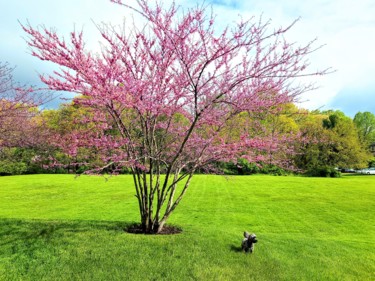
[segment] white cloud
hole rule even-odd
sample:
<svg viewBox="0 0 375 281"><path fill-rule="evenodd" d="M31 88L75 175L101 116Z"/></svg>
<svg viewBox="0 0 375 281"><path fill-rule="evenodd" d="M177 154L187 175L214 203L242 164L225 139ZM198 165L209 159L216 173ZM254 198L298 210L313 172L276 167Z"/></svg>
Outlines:
<svg viewBox="0 0 375 281"><path fill-rule="evenodd" d="M282 1L278 0L248 1L237 1L239 5L232 7L228 1L227 6L220 5L216 10L221 21L228 21L239 13L249 16L262 14L264 19L271 19L275 28L288 25L296 18L301 17L300 21L289 31L286 37L289 41L296 42L303 44L317 38L316 46L323 44L326 45L315 53L310 58L312 70L330 67L338 71L324 77L316 78L317 84L321 86L317 91L308 93L302 97L302 100L309 100L302 105L312 109L330 105L332 100L347 89L374 85L373 73L375 73L375 53L374 49L375 43L375 0L307 0L303 1L297 0Z"/></svg>
<svg viewBox="0 0 375 281"><path fill-rule="evenodd" d="M347 93L346 89L374 87L375 59L375 1L370 0L238 0L212 0L205 3L213 3L214 11L217 16L217 23L222 27L237 20L240 13L245 19L253 16L257 17L262 14L263 20L272 19L272 27L286 26L301 15L301 20L287 33L287 39L304 44L313 39L318 38L317 46L322 43L327 45L311 56L312 69L331 67L338 69L336 73L318 79L317 81L322 87L302 98L310 100L302 105L311 108L316 108L330 104L332 100L337 99L336 95L343 92ZM27 46L21 36L25 36L16 20L24 22L28 19L33 25L44 24L49 27L56 27L59 32L67 37L75 25L79 31L83 26L89 46L95 46L100 37L92 21L97 23L106 22L121 24L125 15L129 16L129 11L111 3L107 0L98 1L86 0L76 0L54 1L52 5L50 0L34 0L32 1L0 1L0 9L2 13L0 20L0 34L2 41L0 48L0 60L9 62L18 66L17 72L22 73L22 80L26 75L32 80L37 80L35 70L42 72L48 72L50 67L27 54ZM177 4L186 7L202 1L176 0ZM172 0L165 0L167 6Z"/></svg>

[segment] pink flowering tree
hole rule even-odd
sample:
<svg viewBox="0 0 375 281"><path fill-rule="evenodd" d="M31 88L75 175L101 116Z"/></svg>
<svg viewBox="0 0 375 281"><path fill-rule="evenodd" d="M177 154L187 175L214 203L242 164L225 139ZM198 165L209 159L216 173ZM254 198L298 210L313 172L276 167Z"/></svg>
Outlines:
<svg viewBox="0 0 375 281"><path fill-rule="evenodd" d="M14 68L10 67L7 63L0 62L0 152L3 147L25 146L29 146L38 141L36 141L41 135L36 133L36 124L31 122L31 119L37 115L38 111L37 107L50 100L52 96L50 93L36 89L26 85L22 85L16 82L13 77L13 72Z"/></svg>
<svg viewBox="0 0 375 281"><path fill-rule="evenodd" d="M261 151L277 150L277 139L252 135L245 118L241 118L243 128L232 129L234 118L275 110L282 104L293 102L302 92L311 89L310 85L300 86L292 83L298 77L324 74L324 71L313 73L306 72L307 62L306 57L313 51L311 43L301 47L285 42L282 35L293 26L269 31L269 22L241 20L236 24L221 31L215 30L215 17L201 6L183 11L174 4L166 8L161 4L150 5L147 0L137 0L135 7L118 0L110 1L140 15L145 22L144 26L133 25L128 29L103 25L98 27L103 43L100 53L88 52L85 46L82 32L72 32L68 41L44 27L34 28L28 25L22 27L29 36L28 42L34 56L61 66L60 70L49 76L41 76L42 81L53 90L79 93L84 97L77 100L81 106L89 107L92 114L78 120L87 123L86 129L73 132L61 142L66 152L73 156L83 149L90 149L100 156L102 165L91 168L92 172L110 171L116 172L126 166L132 172L136 196L138 200L142 228L145 233L161 233L168 219L187 191L195 171L216 161L236 160L239 156L252 161L263 160L266 155Z"/></svg>

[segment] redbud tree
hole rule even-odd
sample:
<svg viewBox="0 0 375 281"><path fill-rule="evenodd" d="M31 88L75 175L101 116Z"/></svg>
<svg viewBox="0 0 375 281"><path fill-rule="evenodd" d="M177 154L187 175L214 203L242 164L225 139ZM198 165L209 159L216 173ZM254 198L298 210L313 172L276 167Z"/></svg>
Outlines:
<svg viewBox="0 0 375 281"><path fill-rule="evenodd" d="M241 19L235 24L220 31L216 29L215 16L203 5L185 11L173 3L167 8L162 3L151 4L145 0L137 0L134 6L118 0L110 1L143 18L144 26L133 24L119 28L108 25L97 26L102 40L101 52L89 52L85 46L82 32L72 31L69 42L58 36L56 32L43 27L37 28L27 25L22 27L28 35L28 43L32 50L32 55L42 60L50 61L62 67L51 76L41 76L42 81L53 90L79 93L83 96L76 101L82 106L89 107L92 114L78 121L87 123L86 130L75 131L61 142L66 152L73 156L83 149L88 149L100 156L102 166L92 167L91 171L116 171L127 166L133 175L136 197L138 201L142 228L145 233L160 233L171 215L187 191L195 171L216 161L227 161L243 157L251 161L263 160L265 148L277 150L277 139L272 138L272 143L264 137L252 135L246 123L246 116L255 116L259 113L276 110L279 105L293 102L301 93L311 89L310 85L301 86L293 82L299 77L323 74L327 71L306 72L307 56L315 50L310 43L304 46L286 43L283 36L292 26L270 31L269 22ZM242 127L233 129L236 118L240 119Z"/></svg>
<svg viewBox="0 0 375 281"><path fill-rule="evenodd" d="M52 97L51 93L39 90L29 86L17 83L13 77L14 67L10 67L8 63L0 62L0 150L5 147L28 146L35 144L36 142L40 143L40 140L36 140L39 136L36 132L36 126L30 122L31 118L35 117L38 112L37 107L50 100Z"/></svg>

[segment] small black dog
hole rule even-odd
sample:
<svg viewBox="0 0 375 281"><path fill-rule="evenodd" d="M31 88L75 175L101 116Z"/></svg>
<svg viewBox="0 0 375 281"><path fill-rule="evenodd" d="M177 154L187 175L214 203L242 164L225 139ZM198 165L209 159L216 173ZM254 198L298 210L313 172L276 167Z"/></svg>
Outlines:
<svg viewBox="0 0 375 281"><path fill-rule="evenodd" d="M241 246L243 251L246 253L252 253L254 250L254 243L256 243L259 241L256 239L256 235L254 233L250 235L249 233L245 231L244 233L244 237L245 237L242 241L242 242Z"/></svg>

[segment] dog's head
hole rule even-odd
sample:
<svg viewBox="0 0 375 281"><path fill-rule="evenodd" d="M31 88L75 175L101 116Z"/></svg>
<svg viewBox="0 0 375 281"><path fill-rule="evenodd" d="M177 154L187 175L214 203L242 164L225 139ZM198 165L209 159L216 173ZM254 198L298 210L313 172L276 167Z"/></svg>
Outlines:
<svg viewBox="0 0 375 281"><path fill-rule="evenodd" d="M258 241L256 236L254 233L250 235L249 234L248 241L252 243L257 243Z"/></svg>

